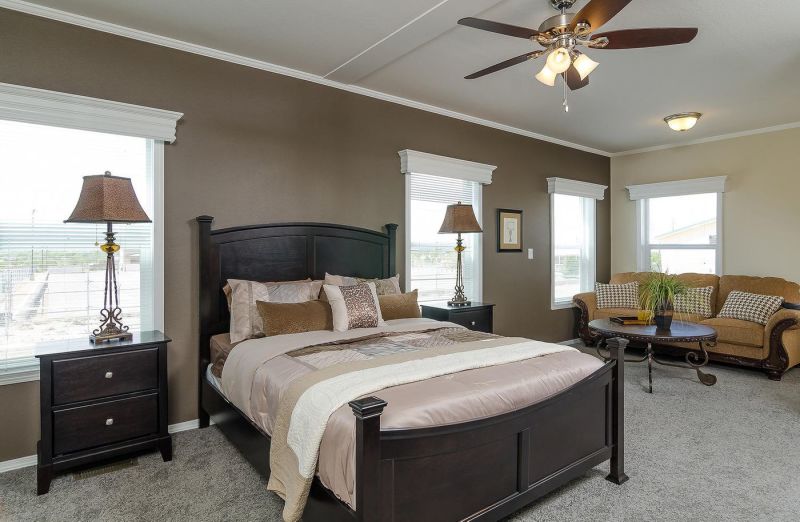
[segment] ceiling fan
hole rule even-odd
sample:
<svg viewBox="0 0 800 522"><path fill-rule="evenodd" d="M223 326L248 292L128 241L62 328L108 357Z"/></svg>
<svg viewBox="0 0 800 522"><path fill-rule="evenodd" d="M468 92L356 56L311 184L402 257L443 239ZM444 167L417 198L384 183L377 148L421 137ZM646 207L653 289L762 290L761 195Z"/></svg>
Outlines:
<svg viewBox="0 0 800 522"><path fill-rule="evenodd" d="M527 39L538 44L544 48L507 60L468 75L464 79L475 79L536 58L549 53L545 65L535 78L547 86L554 86L558 75L564 79L564 109L568 112L567 89L575 90L585 87L589 82L588 76L599 64L580 51L581 47L592 49L630 49L663 46L687 43L693 40L698 32L698 28L650 28L619 30L596 34L592 34L628 5L633 0L591 0L576 14L566 12L577 0L549 0L550 4L561 13L545 20L537 30L492 21L469 17L459 20L458 24L509 36Z"/></svg>

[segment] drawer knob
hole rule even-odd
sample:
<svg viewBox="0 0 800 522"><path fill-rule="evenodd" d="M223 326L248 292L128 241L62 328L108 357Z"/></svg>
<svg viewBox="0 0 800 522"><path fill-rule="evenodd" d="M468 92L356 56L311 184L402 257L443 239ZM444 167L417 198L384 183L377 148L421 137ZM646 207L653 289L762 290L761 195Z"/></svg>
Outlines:
<svg viewBox="0 0 800 522"><path fill-rule="evenodd" d="M112 418L107 418L105 422L106 426L110 426L114 424L114 419Z"/></svg>
<svg viewBox="0 0 800 522"><path fill-rule="evenodd" d="M476 325L476 321L472 320L474 321L471 321L471 325L474 326Z"/></svg>
<svg viewBox="0 0 800 522"><path fill-rule="evenodd" d="M111 379L113 376L113 372L109 371L108 370L105 374L105 378L107 379Z"/></svg>

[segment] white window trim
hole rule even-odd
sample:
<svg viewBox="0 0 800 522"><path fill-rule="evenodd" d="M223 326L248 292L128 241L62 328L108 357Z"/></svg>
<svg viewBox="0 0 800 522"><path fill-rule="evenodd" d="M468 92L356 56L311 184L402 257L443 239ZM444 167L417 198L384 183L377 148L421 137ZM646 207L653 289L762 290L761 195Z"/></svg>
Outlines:
<svg viewBox="0 0 800 522"><path fill-rule="evenodd" d="M405 291L411 291L410 284L411 259L410 252L410 179L408 174L422 174L445 177L477 182L484 186L492 183L493 172L496 166L406 149L397 152L401 160L401 172L405 178L404 188L405 192L405 223L404 245L405 257L404 272L404 285ZM480 303L483 297L483 234L476 234L475 247L482 254L475 257L474 294L470 299ZM479 225L484 229L482 218L482 186L477 199L477 204L473 208Z"/></svg>
<svg viewBox="0 0 800 522"><path fill-rule="evenodd" d="M583 213L591 222L586 225L594 232L590 238L590 245L587 250L591 252L591 262L587 264L589 270L585 276L588 281L596 281L597 247L596 235L597 231L596 222L596 201L604 199L605 190L609 187L603 185L586 182L555 177L547 178L550 200L550 219L551 287L551 310L571 309L574 305L571 299L567 301L557 301L555 297L555 240L554 197L557 194L576 196L586 198L586 206Z"/></svg>
<svg viewBox="0 0 800 522"><path fill-rule="evenodd" d="M637 256L637 270L641 272L650 271L650 250L659 249L715 250L715 274L720 275L724 274L723 249L724 199L723 195L726 190L727 176L718 176L703 178L647 184L626 186L631 200L636 202L636 234ZM717 214L716 231L717 240L715 245L668 244L651 245L648 241L647 232L649 228L649 217L647 200L651 198L681 196L716 193Z"/></svg>
<svg viewBox="0 0 800 522"><path fill-rule="evenodd" d="M145 138L154 140L153 160L154 188L154 251L153 256L154 272L154 329L163 330L164 326L164 142L172 143L175 139L177 121L184 115L180 113L158 109L15 85L0 83L0 120L6 120ZM39 380L39 363L36 357L13 359L0 374L0 386Z"/></svg>

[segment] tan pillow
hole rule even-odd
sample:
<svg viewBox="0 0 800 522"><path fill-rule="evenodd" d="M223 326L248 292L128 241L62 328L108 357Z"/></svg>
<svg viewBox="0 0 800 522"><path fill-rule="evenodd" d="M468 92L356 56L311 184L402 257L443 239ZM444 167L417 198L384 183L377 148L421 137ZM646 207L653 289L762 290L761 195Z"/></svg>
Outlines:
<svg viewBox="0 0 800 522"><path fill-rule="evenodd" d="M368 282L355 285L337 286L325 284L323 288L331 307L333 318L333 331L341 332L357 328L372 328L386 325L382 318L374 282Z"/></svg>
<svg viewBox="0 0 800 522"><path fill-rule="evenodd" d="M402 293L399 284L399 274L389 278L383 279L369 279L336 275L326 273L324 283L329 285L342 286L349 286L364 282L371 282L375 283L377 295L390 295Z"/></svg>
<svg viewBox="0 0 800 522"><path fill-rule="evenodd" d="M261 318L257 309L256 301L287 303L300 303L316 299L312 282L284 283L265 284L252 281L229 279L228 283L231 288L230 331L231 342L235 343L252 338L264 336Z"/></svg>
<svg viewBox="0 0 800 522"><path fill-rule="evenodd" d="M314 300L301 303L277 303L257 301L257 308L262 321L265 336L270 336L333 329L331 306L326 302Z"/></svg>
<svg viewBox="0 0 800 522"><path fill-rule="evenodd" d="M379 295L378 297L382 318L386 320L410 318L417 318L421 317L421 312L418 303L418 290L412 290L414 291L402 294L386 295Z"/></svg>

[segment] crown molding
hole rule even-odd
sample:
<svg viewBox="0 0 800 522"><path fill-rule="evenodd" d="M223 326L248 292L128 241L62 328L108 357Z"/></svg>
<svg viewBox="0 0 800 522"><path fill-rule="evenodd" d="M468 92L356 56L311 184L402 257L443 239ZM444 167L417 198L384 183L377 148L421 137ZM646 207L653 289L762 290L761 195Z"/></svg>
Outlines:
<svg viewBox="0 0 800 522"><path fill-rule="evenodd" d="M547 178L548 188L548 193L553 194L560 194L567 195L590 198L597 200L603 200L605 191L608 187L603 185L587 182L556 177Z"/></svg>
<svg viewBox="0 0 800 522"><path fill-rule="evenodd" d="M718 176L712 177L700 178L685 180L662 182L646 184L632 185L624 187L628 190L630 200L634 201L642 199L712 193L724 193L726 189L726 184L727 176Z"/></svg>
<svg viewBox="0 0 800 522"><path fill-rule="evenodd" d="M362 87L330 80L321 76L255 59L123 26L20 0L0 0L0 7L124 37L144 42L262 70L307 81L381 100L500 130L602 156L611 157L611 153L493 121Z"/></svg>
<svg viewBox="0 0 800 522"><path fill-rule="evenodd" d="M644 153L671 149L700 144L726 140L755 135L782 131L791 129L800 128L800 121L768 127L714 136L679 143L656 146L649 147L614 153L610 153L609 157L613 158Z"/></svg>
<svg viewBox="0 0 800 522"><path fill-rule="evenodd" d="M175 112L65 93L3 83L0 83L0 119L22 122L141 137L173 143L176 137L176 126L183 114Z"/></svg>
<svg viewBox="0 0 800 522"><path fill-rule="evenodd" d="M398 152L401 159L401 174L420 174L445 177L477 182L483 184L491 184L493 171L498 167L495 166L421 152L406 149Z"/></svg>

